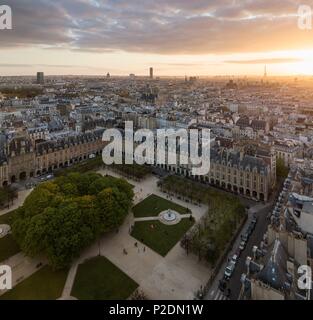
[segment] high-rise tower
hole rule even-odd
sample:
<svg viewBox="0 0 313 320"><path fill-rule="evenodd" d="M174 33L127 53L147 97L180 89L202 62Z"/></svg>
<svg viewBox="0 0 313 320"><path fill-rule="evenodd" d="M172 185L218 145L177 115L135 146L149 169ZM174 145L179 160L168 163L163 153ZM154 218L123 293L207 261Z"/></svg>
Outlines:
<svg viewBox="0 0 313 320"><path fill-rule="evenodd" d="M37 72L37 84L44 84L44 73L42 72Z"/></svg>

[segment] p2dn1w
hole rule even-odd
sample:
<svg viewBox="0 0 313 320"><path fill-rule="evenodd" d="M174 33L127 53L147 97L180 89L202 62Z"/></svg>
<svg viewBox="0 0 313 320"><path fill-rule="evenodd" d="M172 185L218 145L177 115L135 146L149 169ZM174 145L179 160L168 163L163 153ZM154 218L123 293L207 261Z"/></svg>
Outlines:
<svg viewBox="0 0 313 320"><path fill-rule="evenodd" d="M154 305L154 315L201 315L203 311L203 305Z"/></svg>

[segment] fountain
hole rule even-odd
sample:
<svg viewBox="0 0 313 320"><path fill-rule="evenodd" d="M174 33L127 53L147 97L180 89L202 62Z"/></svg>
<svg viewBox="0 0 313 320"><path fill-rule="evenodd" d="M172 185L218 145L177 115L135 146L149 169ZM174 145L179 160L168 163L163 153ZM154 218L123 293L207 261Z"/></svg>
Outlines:
<svg viewBox="0 0 313 320"><path fill-rule="evenodd" d="M177 214L171 210L169 208L163 215L163 219L169 222L175 221L177 217Z"/></svg>
<svg viewBox="0 0 313 320"><path fill-rule="evenodd" d="M169 209L164 211L159 214L159 219L162 223L170 225L172 225L176 224L180 222L181 218L180 214L173 210Z"/></svg>

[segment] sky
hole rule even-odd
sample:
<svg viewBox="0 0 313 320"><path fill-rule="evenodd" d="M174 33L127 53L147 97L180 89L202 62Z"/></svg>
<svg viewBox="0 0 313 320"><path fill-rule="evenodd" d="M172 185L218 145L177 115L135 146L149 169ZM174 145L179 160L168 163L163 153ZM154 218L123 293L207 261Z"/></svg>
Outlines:
<svg viewBox="0 0 313 320"><path fill-rule="evenodd" d="M32 75L41 70L47 75L105 75L108 71L113 75L126 75L133 73L140 75L148 75L149 67L153 67L156 76L263 75L265 64L269 75L313 75L313 30L301 30L298 26L298 5L307 5L313 9L313 0L139 0L5 0L12 9L13 30L0 30L0 75Z"/></svg>

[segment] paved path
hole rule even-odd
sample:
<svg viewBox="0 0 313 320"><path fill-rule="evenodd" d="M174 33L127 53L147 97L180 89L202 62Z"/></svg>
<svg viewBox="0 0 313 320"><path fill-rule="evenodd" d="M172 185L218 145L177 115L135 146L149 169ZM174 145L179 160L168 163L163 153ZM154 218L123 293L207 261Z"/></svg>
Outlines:
<svg viewBox="0 0 313 320"><path fill-rule="evenodd" d="M124 223L119 229L118 233L111 233L102 237L101 240L82 252L81 256L73 265L70 271L61 299L72 299L70 295L78 264L82 263L87 259L96 256L100 254L106 257L119 268L140 285L140 287L150 299L181 299L185 300L194 298L194 292L210 278L210 268L206 265L199 263L197 257L190 255L188 257L178 242L164 258L134 238L129 233L130 229L136 220L134 219L133 214L129 214ZM154 194L166 198L165 194L159 191L157 184L158 178L151 176L140 182L133 181L128 179L134 186L134 191L135 195L134 202L136 204L140 202L148 196ZM184 201L173 198L172 201L190 209L193 213L193 217L197 220L201 218L207 211L206 205L201 207L190 204L187 205ZM106 174L117 177L122 177L114 172L106 170L101 170L100 173L104 175ZM158 217L146 217L144 221L154 219L158 219ZM185 217L190 217L190 213L182 216ZM124 254L124 248L128 254ZM133 245L137 242L137 246Z"/></svg>
<svg viewBox="0 0 313 320"><path fill-rule="evenodd" d="M0 211L0 216L17 209L21 206L22 206L24 202L27 197L32 191L34 189L26 189L28 190L23 190L18 192L18 198L14 200L14 201L13 205L8 208L1 210Z"/></svg>
<svg viewBox="0 0 313 320"><path fill-rule="evenodd" d="M12 286L14 287L22 281L24 280L40 269L40 268L46 264L46 260L45 259L37 258L30 258L26 256L21 252L0 263L3 265L7 265L11 267L12 269ZM0 295L4 294L7 291L3 290L1 292L0 290Z"/></svg>
<svg viewBox="0 0 313 320"><path fill-rule="evenodd" d="M104 236L97 242L82 252L80 258L74 262L69 272L62 295L59 299L66 300L72 300L76 298L71 296L71 292L77 270L78 265L87 259L99 255L99 250L101 255L105 256L124 272L138 283L147 296L151 299L181 299L185 300L194 298L194 293L202 285L207 282L210 276L210 270L209 266L199 263L197 257L190 255L188 257L178 242L165 258L161 256L141 243L137 240L130 236L129 231L135 220L133 214L129 214L124 223L120 228L118 233L111 233ZM38 270L37 266L41 259L33 259L26 257L20 253L5 262L13 267L13 279L14 285L31 275ZM135 195L133 204L137 204L150 195L155 194L164 198L168 198L157 188L157 184L158 178L151 176L140 182L129 180L135 187L134 190ZM206 212L208 207L204 206L200 207L175 198L168 199L191 210L194 218L198 221ZM10 209L1 211L0 216L21 206L26 198L32 190L19 191L19 197ZM114 172L101 169L100 174L107 174L117 177L122 177ZM127 252L127 255L124 254L124 248ZM137 241L137 247L133 244ZM185 217L190 217L189 213Z"/></svg>
<svg viewBox="0 0 313 320"><path fill-rule="evenodd" d="M160 220L160 217L158 216L152 216L150 217L146 217L134 218L134 220L132 221L137 222L151 221L155 221ZM186 218L190 218L190 214L181 214L177 213L179 214L179 218L182 219Z"/></svg>
<svg viewBox="0 0 313 320"><path fill-rule="evenodd" d="M75 278L79 262L80 261L75 261L72 266L68 274L66 282L60 300L71 300L71 293Z"/></svg>

